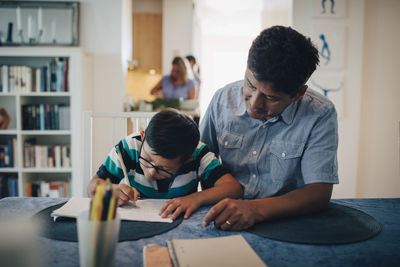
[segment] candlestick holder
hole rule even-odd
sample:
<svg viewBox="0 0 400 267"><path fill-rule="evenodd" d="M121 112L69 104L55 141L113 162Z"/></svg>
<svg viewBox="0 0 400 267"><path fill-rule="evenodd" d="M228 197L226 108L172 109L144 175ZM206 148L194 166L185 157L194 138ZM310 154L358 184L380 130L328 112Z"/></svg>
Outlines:
<svg viewBox="0 0 400 267"><path fill-rule="evenodd" d="M0 0L0 21L2 25L8 22L8 29L2 29L2 36L0 41L2 46L79 46L79 10L80 4L77 0L71 1L39 1L13 0L15 1Z"/></svg>
<svg viewBox="0 0 400 267"><path fill-rule="evenodd" d="M23 34L23 30L21 29L18 30L18 35L20 39L21 44L24 44L25 43Z"/></svg>

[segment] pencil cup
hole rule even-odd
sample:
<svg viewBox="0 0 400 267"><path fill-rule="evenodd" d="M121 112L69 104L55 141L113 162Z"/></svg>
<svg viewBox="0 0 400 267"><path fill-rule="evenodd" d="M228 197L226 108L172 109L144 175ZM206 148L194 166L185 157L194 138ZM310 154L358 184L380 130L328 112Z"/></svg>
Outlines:
<svg viewBox="0 0 400 267"><path fill-rule="evenodd" d="M113 266L116 246L118 242L120 223L120 218L117 213L114 220L94 221L89 220L89 211L84 211L78 215L77 221L77 225L79 245L80 265L81 267L94 266L98 267L105 266Z"/></svg>

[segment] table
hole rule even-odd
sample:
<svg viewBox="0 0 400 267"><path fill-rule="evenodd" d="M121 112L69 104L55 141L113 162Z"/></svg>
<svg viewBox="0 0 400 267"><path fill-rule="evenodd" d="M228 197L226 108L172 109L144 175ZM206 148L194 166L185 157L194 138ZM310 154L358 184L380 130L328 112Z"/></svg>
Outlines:
<svg viewBox="0 0 400 267"><path fill-rule="evenodd" d="M400 266L400 198L394 199L334 199L332 202L352 207L370 214L382 224L383 228L380 234L371 239L357 243L341 245L310 245L289 243L263 238L245 231L240 232L261 258L269 267L282 266ZM183 239L217 237L236 234L239 232L226 232L210 226L206 228L202 228L202 219L210 207L202 207L187 220L183 221L181 225L170 231L160 235L135 241L130 241L118 243L116 254L116 266L142 266L142 250L145 245L150 244L166 245L166 239L179 238ZM28 219L37 212L47 207L66 201L66 199L9 197L0 200L0 218L17 214L23 214L24 218ZM79 266L78 243L59 241L38 237L42 245L42 249L47 252L46 266Z"/></svg>

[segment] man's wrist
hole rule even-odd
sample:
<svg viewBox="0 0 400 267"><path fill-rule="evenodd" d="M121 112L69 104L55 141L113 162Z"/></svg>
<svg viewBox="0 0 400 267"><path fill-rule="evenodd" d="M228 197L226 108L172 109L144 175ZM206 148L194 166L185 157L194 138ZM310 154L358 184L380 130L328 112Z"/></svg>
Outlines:
<svg viewBox="0 0 400 267"><path fill-rule="evenodd" d="M254 223L259 223L264 221L268 219L268 216L266 212L265 211L265 206L261 199L258 199L254 200L249 200L250 204L253 215L254 221Z"/></svg>

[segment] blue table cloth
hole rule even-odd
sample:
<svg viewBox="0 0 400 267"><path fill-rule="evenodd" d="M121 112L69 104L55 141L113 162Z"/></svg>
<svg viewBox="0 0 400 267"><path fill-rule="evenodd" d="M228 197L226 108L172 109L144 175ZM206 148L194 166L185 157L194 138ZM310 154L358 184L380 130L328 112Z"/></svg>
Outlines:
<svg viewBox="0 0 400 267"><path fill-rule="evenodd" d="M117 246L115 266L143 266L143 247L148 244L155 244L166 246L166 240L174 238L180 238L184 239L217 237L236 234L241 234L265 263L270 267L280 266L400 266L400 199L335 199L331 202L352 207L368 213L381 223L383 227L382 232L373 238L362 242L342 245L310 245L289 243L263 238L247 232L226 232L210 226L206 228L202 227L202 220L210 207L204 207L200 209L175 229L160 235L135 241L120 242ZM45 266L79 266L79 258L78 243L59 241L38 237L43 251L47 252L44 260ZM66 201L66 199L34 198L5 198L0 200L0 218L9 217L18 214L28 219L41 210L50 206Z"/></svg>

